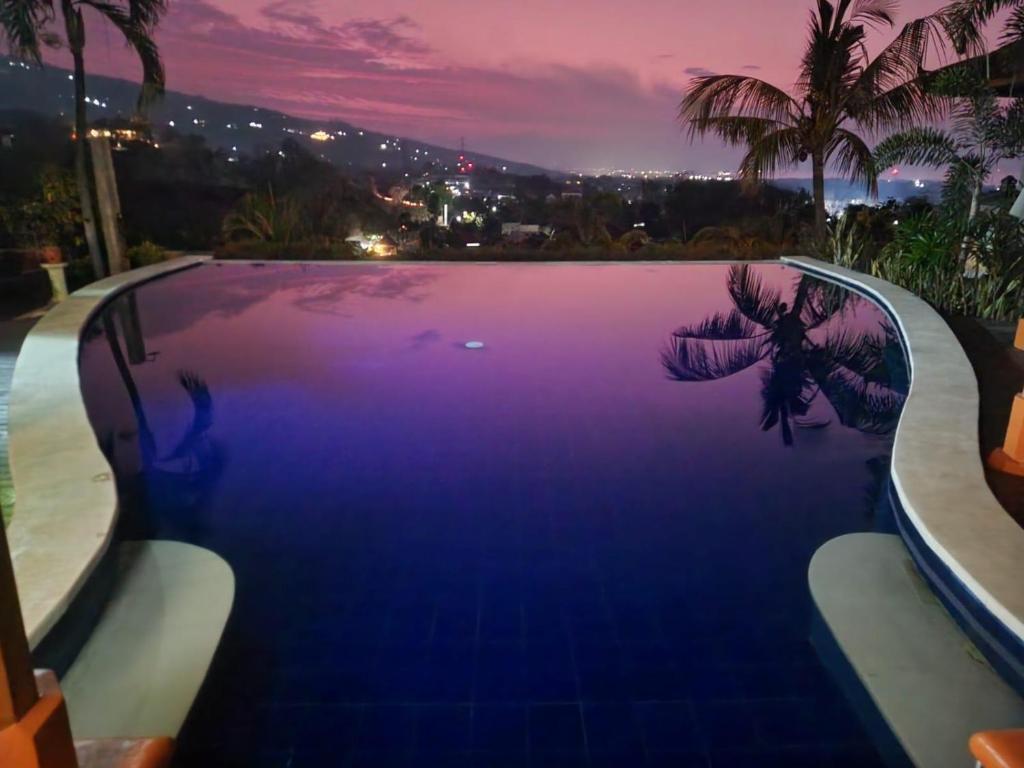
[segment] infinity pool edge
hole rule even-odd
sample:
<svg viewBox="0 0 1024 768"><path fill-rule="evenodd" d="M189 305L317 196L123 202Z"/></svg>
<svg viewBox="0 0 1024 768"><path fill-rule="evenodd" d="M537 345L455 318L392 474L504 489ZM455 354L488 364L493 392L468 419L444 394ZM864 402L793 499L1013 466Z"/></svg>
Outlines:
<svg viewBox="0 0 1024 768"><path fill-rule="evenodd" d="M980 451L978 425L980 397L974 369L951 329L933 308L913 293L878 278L806 257L783 257L781 262L860 291L886 309L901 332L911 371L911 385L894 441L891 474L893 496L904 541L933 588L967 632L1004 672L1014 676L1010 683L1021 689L1019 673L1024 642L1024 568L1024 532L1002 507L987 484Z"/></svg>
<svg viewBox="0 0 1024 768"><path fill-rule="evenodd" d="M16 362L9 400L9 443L11 471L17 506L6 532L18 588L25 629L31 647L35 649L63 616L108 550L118 516L118 502L112 469L99 448L81 396L78 362L80 337L97 311L113 297L135 286L170 273L188 269L209 260L207 256L187 256L103 279L77 291L47 312L27 335Z"/></svg>

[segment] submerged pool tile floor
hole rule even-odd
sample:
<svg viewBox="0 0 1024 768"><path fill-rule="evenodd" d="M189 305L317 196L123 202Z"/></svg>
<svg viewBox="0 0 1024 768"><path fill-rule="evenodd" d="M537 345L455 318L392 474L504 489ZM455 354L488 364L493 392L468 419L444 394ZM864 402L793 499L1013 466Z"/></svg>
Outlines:
<svg viewBox="0 0 1024 768"><path fill-rule="evenodd" d="M880 310L868 302L780 266L654 265L282 265L210 265L141 286L110 307L112 323L93 326L82 346L83 391L98 437L117 472L126 529L137 537L186 540L217 552L231 565L237 582L235 606L210 676L179 742L181 768L508 766L512 768L880 766L866 734L811 647L807 565L820 544L838 535L883 526L873 507L892 442L877 397L861 403L835 381L809 384L841 339L884 351L871 376L897 369L902 356ZM714 349L746 368L718 381L690 381L678 367L698 359L675 331L735 312L752 312L762 343L757 360ZM780 317L800 296L805 312ZM153 450L142 451L143 414ZM467 352L467 339L482 339L486 348Z"/></svg>

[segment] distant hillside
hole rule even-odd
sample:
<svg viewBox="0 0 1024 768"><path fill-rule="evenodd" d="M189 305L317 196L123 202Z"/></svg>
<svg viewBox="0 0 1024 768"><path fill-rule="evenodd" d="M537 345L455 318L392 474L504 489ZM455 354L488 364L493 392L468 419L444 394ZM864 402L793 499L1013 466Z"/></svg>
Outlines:
<svg viewBox="0 0 1024 768"><path fill-rule="evenodd" d="M421 172L429 163L436 163L439 170L456 168L459 151L405 138L369 131L339 120L309 120L249 105L231 104L169 91L163 100L151 108L149 117L156 131L172 126L179 132L203 135L209 146L235 154L277 148L286 137L297 140L336 165L357 171L374 170L397 174ZM57 67L33 68L0 56L0 109L29 110L46 114L71 116L73 108L73 94L69 71ZM90 76L88 82L90 120L126 118L132 116L139 90L137 83L109 77ZM542 174L561 175L539 167L467 151L466 158L478 167L494 167L513 174L526 175ZM325 140L318 141L309 137L314 134Z"/></svg>

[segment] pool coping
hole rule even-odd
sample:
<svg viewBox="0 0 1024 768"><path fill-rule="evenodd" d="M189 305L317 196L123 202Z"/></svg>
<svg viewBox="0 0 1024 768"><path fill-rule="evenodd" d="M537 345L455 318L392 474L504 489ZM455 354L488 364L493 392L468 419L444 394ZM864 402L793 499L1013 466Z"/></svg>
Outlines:
<svg viewBox="0 0 1024 768"><path fill-rule="evenodd" d="M859 290L886 309L900 330L911 367L911 385L893 444L891 480L903 521L913 527L912 534L929 550L921 555L939 564L959 585L932 578L934 588L968 593L960 606L974 605L971 615L956 615L961 624L991 624L993 619L1006 630L986 633L1006 636L1014 648L989 648L993 653L1018 656L1024 635L1024 530L1008 515L987 485L980 451L979 434L980 395L974 369L951 329L931 306L911 292L870 275L805 257L782 257L782 263ZM910 532L901 530L905 542L911 547Z"/></svg>
<svg viewBox="0 0 1024 768"><path fill-rule="evenodd" d="M81 335L99 308L118 294L141 283L206 262L208 256L187 256L106 278L77 291L46 313L27 335L17 358L9 396L9 451L17 507L6 531L29 645L35 649L69 608L109 548L118 516L118 503L113 471L99 447L81 396L78 362Z"/></svg>

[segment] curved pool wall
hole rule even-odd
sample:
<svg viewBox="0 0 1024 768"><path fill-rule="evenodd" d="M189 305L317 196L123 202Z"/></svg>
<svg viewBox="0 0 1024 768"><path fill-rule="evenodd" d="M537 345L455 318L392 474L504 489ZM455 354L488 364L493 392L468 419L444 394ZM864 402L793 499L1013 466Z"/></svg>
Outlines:
<svg viewBox="0 0 1024 768"><path fill-rule="evenodd" d="M869 295L895 318L911 358L914 374L911 395L897 434L892 471L892 491L907 544L942 598L974 637L982 627L982 647L1004 674L1019 671L1022 606L1020 565L1024 560L1024 538L986 487L977 444L978 389L969 363L953 335L933 310L912 294L865 275L807 259L783 259L787 263ZM130 286L200 263L201 258L188 258L115 277L84 289L48 314L30 334L17 365L11 398L11 460L19 507L8 531L29 639L35 648L63 615L107 550L116 516L116 494L108 476L110 469L98 448L79 396L77 358L79 335L102 304Z"/></svg>
<svg viewBox="0 0 1024 768"><path fill-rule="evenodd" d="M63 643L48 636L82 592L103 592L102 586L84 589L109 549L117 520L118 502L111 468L99 447L82 400L78 358L81 335L99 309L112 298L140 283L202 263L206 257L186 257L107 278L81 289L49 311L27 335L16 362L9 400L9 449L16 508L7 533L29 645L38 652L45 638L50 649L43 654L64 667L70 653ZM85 600L94 607L85 612L94 614L101 599L92 593ZM85 617L76 617L73 623L81 627Z"/></svg>
<svg viewBox="0 0 1024 768"><path fill-rule="evenodd" d="M683 763L708 747L724 760L770 761L789 753L820 764L876 765L878 758L807 641L806 563L822 540L884 524L864 500L865 485L881 488L896 414L880 434L854 429L820 397L789 438L767 405L765 385L789 386L793 364L767 358L730 381L689 383L668 378L662 356L675 330L731 306L727 265L389 265L210 265L139 288L134 294L149 356L131 370L158 459L141 478L152 536L193 542L224 555L238 578L236 609L194 720L181 737L182 754L199 763L288 758L313 763L309 750L394 750L435 732L464 741L472 719L473 752L501 751L504 763L575 765L586 747L597 764L645 764L644 755L610 753L635 748L641 729L650 749ZM107 342L91 333L80 354L86 401L103 446L115 446L120 479L141 474L130 402ZM880 333L888 318L871 302L772 263L749 268L790 299L799 284L850 302L849 313L812 333L816 345L842 331ZM497 715L530 739L498 744ZM891 359L904 363L897 342Z"/></svg>
<svg viewBox="0 0 1024 768"><path fill-rule="evenodd" d="M890 497L902 538L919 568L952 615L1008 683L1024 696L1024 530L1007 514L987 485L979 447L979 392L974 369L951 329L932 307L912 293L874 277L812 259L784 257L783 261L861 292L885 309L899 328L912 370L911 388L896 435L892 457Z"/></svg>

